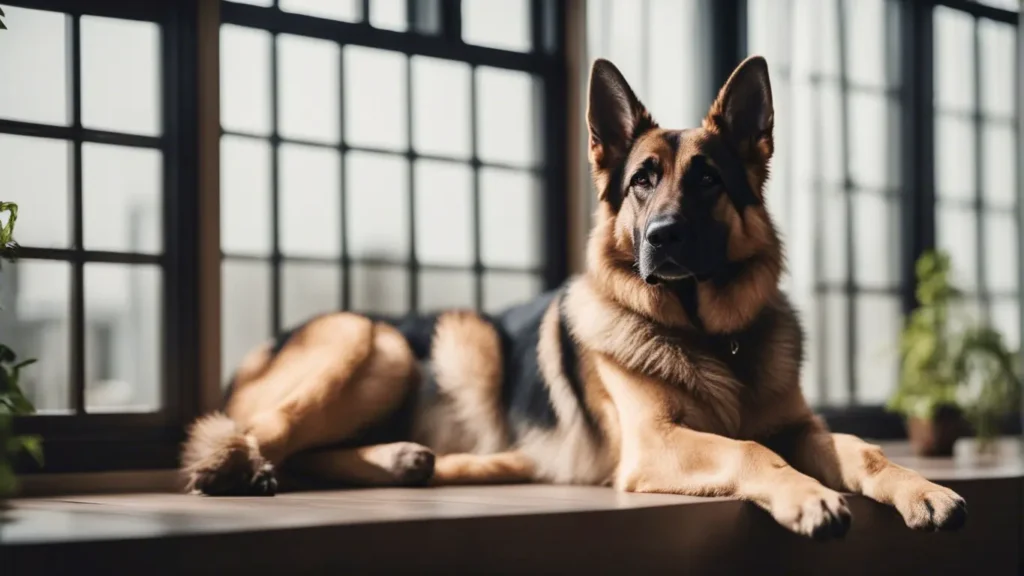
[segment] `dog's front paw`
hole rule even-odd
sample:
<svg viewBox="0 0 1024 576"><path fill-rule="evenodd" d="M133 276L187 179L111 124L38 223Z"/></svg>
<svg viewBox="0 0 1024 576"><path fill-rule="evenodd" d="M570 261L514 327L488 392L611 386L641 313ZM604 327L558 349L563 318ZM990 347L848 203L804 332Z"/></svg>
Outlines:
<svg viewBox="0 0 1024 576"><path fill-rule="evenodd" d="M908 527L917 530L935 531L942 530L959 530L967 521L967 508L965 500L951 489L921 479L901 488L895 496L893 503L904 519Z"/></svg>
<svg viewBox="0 0 1024 576"><path fill-rule="evenodd" d="M770 507L771 514L781 525L796 533L819 540L842 538L847 532L851 523L852 516L842 495L812 481L790 486L774 495Z"/></svg>

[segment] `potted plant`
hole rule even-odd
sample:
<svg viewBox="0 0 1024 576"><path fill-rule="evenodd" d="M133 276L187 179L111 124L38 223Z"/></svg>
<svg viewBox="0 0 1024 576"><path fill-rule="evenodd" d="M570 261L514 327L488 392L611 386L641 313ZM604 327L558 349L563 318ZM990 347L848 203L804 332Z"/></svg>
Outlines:
<svg viewBox="0 0 1024 576"><path fill-rule="evenodd" d="M14 459L23 451L29 454L42 466L41 439L35 436L18 436L14 434L13 425L14 417L34 413L34 408L24 395L19 385L19 378L22 369L34 362L32 359L19 361L14 350L0 342L0 504L15 493L17 485L14 473ZM13 233L17 217L17 204L0 201L0 267L4 259L12 260L16 244L13 239Z"/></svg>
<svg viewBox="0 0 1024 576"><path fill-rule="evenodd" d="M988 446L997 433L997 422L1008 412L1015 411L1019 403L1020 384L1014 355L1006 349L998 332L988 327L968 327L955 331L950 327L952 305L961 295L949 281L950 261L948 254L933 250L922 255L916 263L916 293L919 304L907 320L900 339L901 371L898 387L888 402L888 408L905 416L911 447L920 456L951 456L955 443L972 425L982 447Z"/></svg>

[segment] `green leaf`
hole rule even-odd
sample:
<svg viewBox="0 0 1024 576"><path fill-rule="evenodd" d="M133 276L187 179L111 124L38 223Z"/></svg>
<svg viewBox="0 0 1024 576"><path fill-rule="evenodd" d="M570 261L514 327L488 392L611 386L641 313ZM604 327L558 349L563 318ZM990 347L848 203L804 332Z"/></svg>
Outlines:
<svg viewBox="0 0 1024 576"><path fill-rule="evenodd" d="M14 439L20 443L20 448L26 451L41 468L44 464L44 457L42 445L42 438L38 436L21 436Z"/></svg>

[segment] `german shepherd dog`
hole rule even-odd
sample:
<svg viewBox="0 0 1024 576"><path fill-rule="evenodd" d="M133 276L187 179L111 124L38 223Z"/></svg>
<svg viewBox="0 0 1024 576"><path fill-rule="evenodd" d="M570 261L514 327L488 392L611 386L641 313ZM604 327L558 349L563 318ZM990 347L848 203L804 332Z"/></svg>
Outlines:
<svg viewBox="0 0 1024 576"><path fill-rule="evenodd" d="M322 315L248 354L237 370L224 411L205 416L193 424L182 455L191 492L210 495L273 494L279 482L297 478L338 485L391 486L536 482L607 485L626 491L737 497L757 504L792 532L815 538L842 537L851 524L843 492L859 493L896 508L911 529L958 529L966 520L966 504L959 495L887 460L879 448L850 435L833 434L809 408L799 387L804 338L797 315L777 285L783 268L782 246L762 198L773 150L774 111L767 63L759 56L742 62L723 86L699 129L661 129L611 62L597 59L591 69L588 100L589 158L599 203L587 249L587 270L551 293L493 316L463 310L389 320L344 312Z"/></svg>

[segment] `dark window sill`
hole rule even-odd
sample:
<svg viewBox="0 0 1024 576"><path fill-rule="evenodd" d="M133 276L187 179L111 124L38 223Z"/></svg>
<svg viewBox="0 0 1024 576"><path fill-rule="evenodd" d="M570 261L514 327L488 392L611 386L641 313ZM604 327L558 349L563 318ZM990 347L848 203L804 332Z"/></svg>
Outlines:
<svg viewBox="0 0 1024 576"><path fill-rule="evenodd" d="M1017 574L1021 564L1024 468L1018 442L1006 442L997 456L978 457L963 443L956 459L920 461L909 456L905 443L885 446L892 458L960 491L970 505L968 525L959 533L915 533L906 528L895 511L858 496L850 499L855 523L844 543L821 544L790 535L754 506L731 500L662 495L622 494L603 487L521 486L332 491L286 494L271 498L210 499L178 494L132 494L18 500L0 532L0 566L13 567L12 574L67 573L86 565L98 573L174 574L201 571L286 574L337 570L343 572L515 572L630 573L669 572L702 573L957 574L972 573Z"/></svg>

